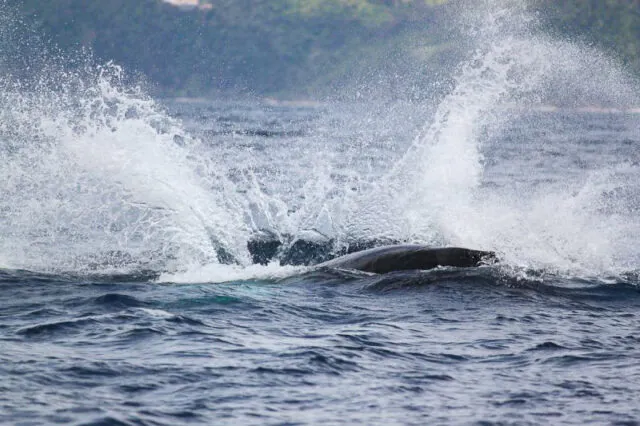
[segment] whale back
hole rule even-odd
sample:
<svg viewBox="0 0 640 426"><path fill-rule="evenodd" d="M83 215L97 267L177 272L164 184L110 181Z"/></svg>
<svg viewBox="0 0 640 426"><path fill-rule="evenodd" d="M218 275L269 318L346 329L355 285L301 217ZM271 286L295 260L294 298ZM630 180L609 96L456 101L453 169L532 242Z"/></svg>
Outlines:
<svg viewBox="0 0 640 426"><path fill-rule="evenodd" d="M368 272L382 274L395 271L412 270L426 270L435 268L439 266L464 267L474 267L495 261L495 253L456 247L438 248L431 248L419 245L394 245L381 247L354 253L322 263L318 267L349 269L353 269Z"/></svg>

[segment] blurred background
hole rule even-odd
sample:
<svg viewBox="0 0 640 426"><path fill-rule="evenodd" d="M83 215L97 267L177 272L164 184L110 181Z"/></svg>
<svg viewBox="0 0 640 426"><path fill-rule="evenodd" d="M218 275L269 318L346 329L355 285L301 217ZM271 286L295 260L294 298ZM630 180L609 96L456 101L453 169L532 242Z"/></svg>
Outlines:
<svg viewBox="0 0 640 426"><path fill-rule="evenodd" d="M376 96L413 99L431 91L433 85L442 83L452 64L457 63L463 47L457 34L462 28L462 21L454 19L464 8L464 3L454 0L95 0L3 0L18 20L38 38L60 54L70 57L89 51L99 62L112 61L148 83L152 93L162 96L217 97L271 97L296 100L341 96L345 97ZM640 2L628 0L531 0L528 5L548 32L605 50L633 73L640 71ZM15 72L29 68L18 66Z"/></svg>

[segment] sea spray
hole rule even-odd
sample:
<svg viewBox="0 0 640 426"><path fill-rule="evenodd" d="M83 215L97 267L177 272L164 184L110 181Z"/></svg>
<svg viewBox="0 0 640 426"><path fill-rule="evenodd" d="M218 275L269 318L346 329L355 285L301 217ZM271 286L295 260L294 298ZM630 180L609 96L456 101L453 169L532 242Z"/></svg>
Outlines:
<svg viewBox="0 0 640 426"><path fill-rule="evenodd" d="M528 12L523 2L506 1L502 2L483 2L462 15L475 47L457 73L453 90L439 105L434 120L429 123L405 156L392 170L385 182L397 195L395 212L405 221L408 232L404 238L415 241L432 241L435 233L442 243L493 249L503 254L504 262L565 273L604 275L626 269L636 255L628 236L637 231L638 218L610 211L603 215L598 208L609 201L602 198L603 190L621 183L610 180L593 185L593 176L606 176L611 165L596 165L579 176L545 187L525 191L483 186L484 152L491 150L491 144L503 143L504 128L523 120L526 112L548 105L575 107L587 105L629 107L636 103L637 84L613 61L597 50L578 44L554 39L541 32L540 25ZM511 149L518 149L518 144L544 146L545 140L534 140L524 133Z"/></svg>
<svg viewBox="0 0 640 426"><path fill-rule="evenodd" d="M522 1L464 3L459 24L468 34L460 44L468 51L464 61L453 72L451 89L444 97L434 97L434 115L425 114L426 125L408 147L403 137L417 112L431 109L416 105L412 112L388 103L388 114L365 112L355 121L352 114L339 114L344 105L327 105L317 110L329 118L310 120L302 134L249 143L239 135L224 136L220 145L191 135L142 90L124 79L122 70L114 65L93 66L90 59L73 60L49 58L27 80L3 73L0 95L1 185L0 259L12 267L80 272L140 269L182 273L211 271L213 281L232 276L216 265L222 260L247 266L246 242L256 233L268 231L284 239L308 236L310 230L334 243L336 250L362 240L414 242L436 245L458 245L498 251L507 267L543 269L550 272L604 276L632 269L637 256L631 239L638 231L636 188L630 183L637 175L637 165L596 162L583 168L557 172L548 182L529 182L522 169L505 173L513 182L491 182L491 173L511 165L495 156L517 125L530 130L546 125L532 111L590 106L625 107L635 104L636 83L617 65L595 49L549 37ZM543 152L550 138L564 137L580 157L574 136L559 129L553 134L521 132L506 150L520 152L534 145ZM257 105L236 113L252 114Z"/></svg>
<svg viewBox="0 0 640 426"><path fill-rule="evenodd" d="M203 154L202 144L184 132L179 122L167 115L160 106L137 87L124 82L122 70L114 65L95 66L88 59L82 68L60 71L60 67L46 68L26 84L10 75L2 75L0 101L0 131L2 162L0 169L2 229L1 249L11 266L30 269L81 270L124 268L186 268L190 265L217 262L221 252L245 263L248 232L242 217L244 204L225 175L226 166Z"/></svg>

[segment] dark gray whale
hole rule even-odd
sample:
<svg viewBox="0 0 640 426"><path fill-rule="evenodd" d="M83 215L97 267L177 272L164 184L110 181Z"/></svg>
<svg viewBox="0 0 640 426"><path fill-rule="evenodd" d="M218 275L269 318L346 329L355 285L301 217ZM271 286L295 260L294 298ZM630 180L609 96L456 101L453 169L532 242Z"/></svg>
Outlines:
<svg viewBox="0 0 640 426"><path fill-rule="evenodd" d="M435 268L439 266L464 267L474 267L495 262L497 259L495 253L454 247L446 248L431 248L420 245L392 245L370 249L349 254L317 265L318 268L352 269L367 272L382 274L395 271L416 270L426 270Z"/></svg>

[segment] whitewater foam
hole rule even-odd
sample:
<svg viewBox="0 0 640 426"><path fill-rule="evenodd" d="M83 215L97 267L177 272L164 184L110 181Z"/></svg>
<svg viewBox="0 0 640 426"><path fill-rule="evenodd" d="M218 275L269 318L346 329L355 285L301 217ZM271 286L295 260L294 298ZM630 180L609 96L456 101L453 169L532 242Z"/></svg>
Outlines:
<svg viewBox="0 0 640 426"><path fill-rule="evenodd" d="M218 264L211 264L189 268L187 271L174 273L163 273L156 281L160 283L189 284L192 283L221 283L239 281L250 281L273 280L282 279L308 271L309 267L291 266L282 266L277 262L273 262L268 265L261 265L257 264L246 266Z"/></svg>

